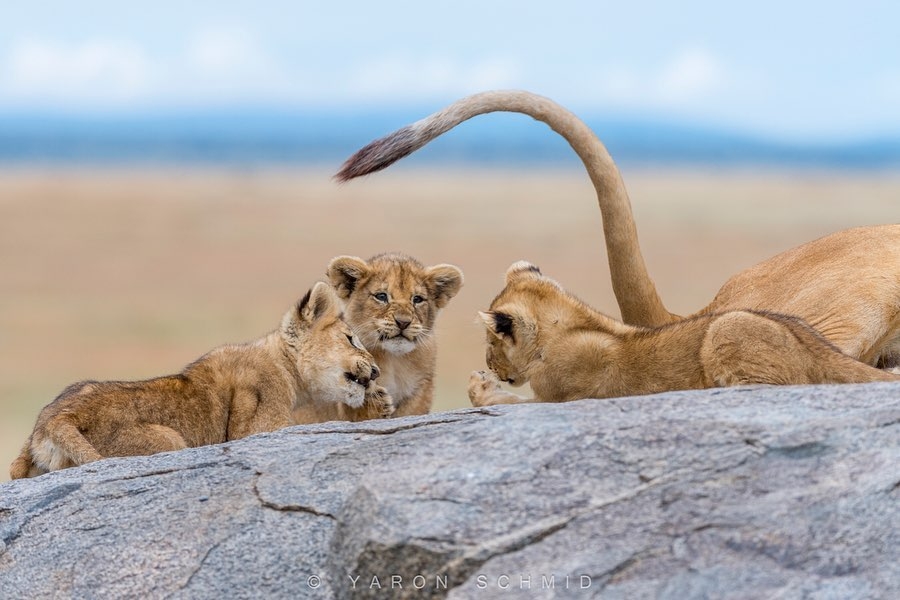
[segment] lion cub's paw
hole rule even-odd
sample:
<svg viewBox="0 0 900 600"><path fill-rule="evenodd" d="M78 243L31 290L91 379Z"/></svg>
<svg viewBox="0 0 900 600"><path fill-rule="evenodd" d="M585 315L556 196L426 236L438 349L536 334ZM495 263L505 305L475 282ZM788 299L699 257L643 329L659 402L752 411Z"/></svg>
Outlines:
<svg viewBox="0 0 900 600"><path fill-rule="evenodd" d="M475 371L471 374L468 389L469 399L473 406L478 407L488 406L494 403L491 400L491 395L498 391L502 391L501 385L499 380L493 372L483 371Z"/></svg>
<svg viewBox="0 0 900 600"><path fill-rule="evenodd" d="M368 409L371 418L387 418L392 416L396 409L392 398L384 387L372 383L369 387L366 392L364 404Z"/></svg>

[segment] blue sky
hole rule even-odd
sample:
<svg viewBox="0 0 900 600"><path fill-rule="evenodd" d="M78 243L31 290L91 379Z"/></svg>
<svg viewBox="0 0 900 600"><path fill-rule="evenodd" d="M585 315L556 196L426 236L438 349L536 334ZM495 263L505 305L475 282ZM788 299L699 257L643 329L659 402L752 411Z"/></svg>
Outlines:
<svg viewBox="0 0 900 600"><path fill-rule="evenodd" d="M676 2L555 0L543 2L473 0L352 2L262 1L50 1L5 3L0 21L0 111L118 112L163 109L265 106L294 109L329 107L374 109L394 105L438 107L465 94L492 88L522 88L545 94L581 113L663 117L699 122L778 139L808 141L900 136L900 3L895 1L803 2L758 0L748 4L701 0Z"/></svg>

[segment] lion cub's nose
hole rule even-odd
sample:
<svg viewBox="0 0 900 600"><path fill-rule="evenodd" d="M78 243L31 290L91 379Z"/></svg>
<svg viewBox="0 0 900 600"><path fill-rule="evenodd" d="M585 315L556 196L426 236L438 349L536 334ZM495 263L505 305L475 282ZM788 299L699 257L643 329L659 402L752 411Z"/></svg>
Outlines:
<svg viewBox="0 0 900 600"><path fill-rule="evenodd" d="M411 323L411 318L402 314L401 316L395 316L394 319L396 324L401 331L406 329Z"/></svg>
<svg viewBox="0 0 900 600"><path fill-rule="evenodd" d="M380 371L376 364L372 364L371 374L370 375L370 379L374 381L375 380L380 376Z"/></svg>

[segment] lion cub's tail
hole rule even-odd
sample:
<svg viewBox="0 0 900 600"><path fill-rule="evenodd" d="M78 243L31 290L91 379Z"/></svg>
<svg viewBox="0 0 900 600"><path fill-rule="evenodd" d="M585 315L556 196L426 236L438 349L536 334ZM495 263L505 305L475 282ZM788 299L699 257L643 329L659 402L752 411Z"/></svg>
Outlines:
<svg viewBox="0 0 900 600"><path fill-rule="evenodd" d="M10 475L11 479L19 479L29 477L34 465L31 450L31 445L32 437L29 436L22 448L18 457L13 462L10 467Z"/></svg>

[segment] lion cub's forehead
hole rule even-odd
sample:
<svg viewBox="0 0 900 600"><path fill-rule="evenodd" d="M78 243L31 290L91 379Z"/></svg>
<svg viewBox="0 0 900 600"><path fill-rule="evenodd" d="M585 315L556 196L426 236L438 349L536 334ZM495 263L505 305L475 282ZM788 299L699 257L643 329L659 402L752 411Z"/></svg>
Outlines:
<svg viewBox="0 0 900 600"><path fill-rule="evenodd" d="M558 301L567 296L553 280L541 278L526 278L510 282L498 295L491 304L491 310L502 310L503 305L512 304L529 307L536 307L546 303Z"/></svg>
<svg viewBox="0 0 900 600"><path fill-rule="evenodd" d="M397 293L410 294L420 291L425 291L427 275L423 266L417 260L402 256L390 255L374 258L369 262L372 272L367 281L367 288L371 291L385 289Z"/></svg>

